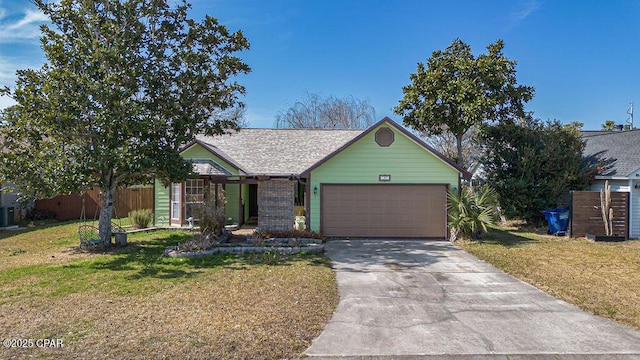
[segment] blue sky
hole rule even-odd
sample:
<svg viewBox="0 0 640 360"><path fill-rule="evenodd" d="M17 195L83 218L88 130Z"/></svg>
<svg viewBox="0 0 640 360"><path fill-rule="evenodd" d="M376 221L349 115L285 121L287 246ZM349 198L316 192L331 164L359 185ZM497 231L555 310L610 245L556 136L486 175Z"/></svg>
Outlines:
<svg viewBox="0 0 640 360"><path fill-rule="evenodd" d="M536 96L526 107L540 119L559 119L563 123L578 121L585 122L585 129L598 129L607 118L622 124L628 120L629 102L636 102L635 126L640 127L640 1L487 0L483 1L373 0L270 0L193 0L192 16L197 19L207 12L234 30L242 29L252 48L240 55L254 70L238 80L247 87L247 118L251 127L271 127L278 112L285 110L308 92L340 97L349 96L369 101L376 111L376 118L388 116L397 121L402 121L392 110L402 96L401 88L407 83L418 62L425 62L434 50L443 49L456 37L471 45L476 54L486 51L484 46L503 38L507 57L518 61L518 82L536 87ZM38 41L38 25L47 20L27 0L0 0L0 84L10 86L15 80L15 69L40 66L44 60ZM4 97L0 102L0 109L11 103Z"/></svg>

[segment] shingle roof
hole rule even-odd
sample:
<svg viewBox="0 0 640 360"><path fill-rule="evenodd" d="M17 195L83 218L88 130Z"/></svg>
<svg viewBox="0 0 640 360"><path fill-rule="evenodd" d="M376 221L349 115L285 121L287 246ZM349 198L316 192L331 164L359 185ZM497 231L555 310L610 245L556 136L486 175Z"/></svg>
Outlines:
<svg viewBox="0 0 640 360"><path fill-rule="evenodd" d="M605 167L598 175L603 176L611 176L626 177L640 168L640 130L632 130L630 131L616 131L612 132L592 131L585 131L581 133L581 137L587 142L583 153L586 161L593 164L600 163Z"/></svg>
<svg viewBox="0 0 640 360"><path fill-rule="evenodd" d="M198 136L197 139L210 149L248 174L267 174L276 175L299 174L363 132L362 130L305 129L250 129L243 129L236 133L214 136Z"/></svg>

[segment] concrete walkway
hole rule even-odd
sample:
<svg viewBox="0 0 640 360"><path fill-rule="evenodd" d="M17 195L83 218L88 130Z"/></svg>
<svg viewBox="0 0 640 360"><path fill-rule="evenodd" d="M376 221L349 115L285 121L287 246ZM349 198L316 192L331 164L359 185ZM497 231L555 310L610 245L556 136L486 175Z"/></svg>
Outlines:
<svg viewBox="0 0 640 360"><path fill-rule="evenodd" d="M415 359L417 355L448 359L640 359L640 332L609 320L586 313L498 270L446 241L351 240L329 242L326 246L327 255L332 259L338 282L340 302L335 313L325 329L305 353L317 359L342 358L365 359Z"/></svg>

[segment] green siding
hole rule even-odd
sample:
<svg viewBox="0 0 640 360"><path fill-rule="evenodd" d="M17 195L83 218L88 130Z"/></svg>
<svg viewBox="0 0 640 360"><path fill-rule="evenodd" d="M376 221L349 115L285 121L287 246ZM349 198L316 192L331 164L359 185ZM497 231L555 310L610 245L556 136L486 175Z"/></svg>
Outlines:
<svg viewBox="0 0 640 360"><path fill-rule="evenodd" d="M155 204L154 212L155 216L155 226L169 226L170 209L169 188L164 186L158 179L155 182L154 204Z"/></svg>
<svg viewBox="0 0 640 360"><path fill-rule="evenodd" d="M194 145L180 154L187 159L211 159L233 174L238 174L239 172L236 168L219 157L213 154L208 150L199 144ZM240 190L238 184L227 184L225 187L226 202L225 209L225 215L228 222L230 217L232 222L240 222L239 215L240 217L239 200Z"/></svg>
<svg viewBox="0 0 640 360"><path fill-rule="evenodd" d="M225 189L226 200L225 209L225 215L227 219L227 222L236 222L240 223L239 214L240 216L239 201L239 197L240 185L236 184L226 184ZM228 219L231 218L231 220Z"/></svg>
<svg viewBox="0 0 640 360"><path fill-rule="evenodd" d="M311 172L311 181L310 222L311 230L320 231L320 184L343 184L352 183L365 184L380 183L379 175L391 175L391 179L388 183L402 184L417 183L448 184L452 186L458 186L458 171L396 129L385 124L381 125L357 141ZM389 147L380 147L375 141L375 132L380 127L389 127L394 133L394 141ZM312 194L315 186L318 190L318 195Z"/></svg>
<svg viewBox="0 0 640 360"><path fill-rule="evenodd" d="M169 225L170 209L169 188L163 186L161 182L156 179L155 202L155 209L154 209L156 225L165 226ZM187 159L211 159L233 174L238 174L240 171L199 144L194 145L180 154ZM231 218L233 222L239 222L240 209L239 206L239 185L235 184L229 184L225 185L226 195L227 202L225 208L225 213L227 220Z"/></svg>
<svg viewBox="0 0 640 360"><path fill-rule="evenodd" d="M164 187L160 181L156 180L155 203L155 207L154 211L155 215L155 224L158 226L166 226L170 225L169 221L170 213L170 206L169 189L168 187ZM227 184L225 187L225 193L227 202L225 206L225 215L227 219L232 218L231 222L239 222L239 211L240 213L238 197L239 199L239 185L235 184Z"/></svg>

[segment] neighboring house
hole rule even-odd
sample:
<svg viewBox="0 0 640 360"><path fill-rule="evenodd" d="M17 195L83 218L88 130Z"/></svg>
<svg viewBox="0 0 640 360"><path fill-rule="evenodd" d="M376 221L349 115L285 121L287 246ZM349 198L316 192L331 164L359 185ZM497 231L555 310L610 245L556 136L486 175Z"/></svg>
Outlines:
<svg viewBox="0 0 640 360"><path fill-rule="evenodd" d="M471 175L387 117L365 130L275 129L243 129L239 132L213 137L199 136L182 151L182 156L192 160L199 177L165 187L156 181L155 202L155 220L157 225L185 226L189 216L195 216L192 205L202 201L205 188L214 193L224 188L226 196L225 212L230 221L241 224L256 217L260 229L288 230L293 228L295 205L305 210L307 228L332 236L380 236L447 238L447 192L450 187L459 187L461 178L469 179Z"/></svg>
<svg viewBox="0 0 640 360"><path fill-rule="evenodd" d="M11 184L8 184L0 186L0 228L2 228L14 226L15 222L15 216L18 210L17 195L11 188Z"/></svg>
<svg viewBox="0 0 640 360"><path fill-rule="evenodd" d="M640 130L633 130L629 131L583 131L580 136L587 142L583 153L586 161L592 164L598 164L601 168L591 185L591 191L599 191L604 188L604 184L607 179L613 191L629 193L629 238L640 238Z"/></svg>

